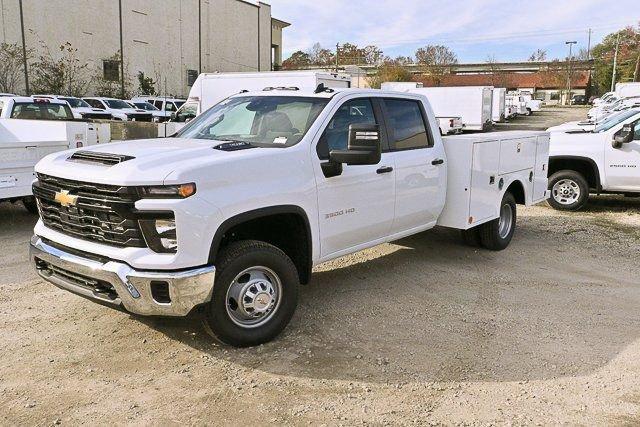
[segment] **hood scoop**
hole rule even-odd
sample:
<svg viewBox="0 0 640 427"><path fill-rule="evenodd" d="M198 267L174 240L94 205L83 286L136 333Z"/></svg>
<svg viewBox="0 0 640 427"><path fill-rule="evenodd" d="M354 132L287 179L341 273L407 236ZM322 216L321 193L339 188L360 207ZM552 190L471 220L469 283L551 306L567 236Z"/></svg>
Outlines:
<svg viewBox="0 0 640 427"><path fill-rule="evenodd" d="M247 142L239 141L235 141L231 142L226 142L212 147L217 150L224 151L237 151L246 149L255 148L254 146Z"/></svg>
<svg viewBox="0 0 640 427"><path fill-rule="evenodd" d="M85 163L95 163L104 165L111 166L130 160L134 159L135 157L126 155L106 153L93 152L89 151L77 151L71 156L66 160L75 161Z"/></svg>

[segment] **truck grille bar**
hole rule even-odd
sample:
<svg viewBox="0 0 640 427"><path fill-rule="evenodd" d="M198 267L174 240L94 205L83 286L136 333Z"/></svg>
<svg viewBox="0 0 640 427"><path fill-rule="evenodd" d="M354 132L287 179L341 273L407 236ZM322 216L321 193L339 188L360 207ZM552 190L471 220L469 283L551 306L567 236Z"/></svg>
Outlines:
<svg viewBox="0 0 640 427"><path fill-rule="evenodd" d="M54 177L38 173L38 179L33 186L33 192L38 202L41 219L46 226L67 235L81 239L119 247L147 247L136 217L135 204L139 197L135 188L82 182ZM61 194L68 195L74 199L74 204L64 203L56 200L56 196Z"/></svg>

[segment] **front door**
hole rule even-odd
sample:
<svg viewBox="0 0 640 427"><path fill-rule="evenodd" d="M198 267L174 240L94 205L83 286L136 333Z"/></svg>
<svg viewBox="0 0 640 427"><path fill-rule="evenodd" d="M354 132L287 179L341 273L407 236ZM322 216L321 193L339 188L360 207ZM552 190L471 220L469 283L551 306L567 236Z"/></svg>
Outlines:
<svg viewBox="0 0 640 427"><path fill-rule="evenodd" d="M334 109L332 118L327 125L316 147L316 154L319 160L315 168L317 177L321 255L321 259L329 259L351 251L352 248L365 247L369 243L389 235L394 216L395 184L395 173L391 153L383 153L381 161L378 165L343 165L342 175L327 178L320 169L320 163L327 161L330 150L347 149L349 125L354 124L381 124L380 112L370 98L356 98L344 102ZM387 142L383 137L383 146Z"/></svg>
<svg viewBox="0 0 640 427"><path fill-rule="evenodd" d="M611 191L621 191L640 192L640 120L635 120L635 126L634 139L630 142L622 145L622 147L617 149L612 146L613 135L621 129L623 124L616 126L614 132L610 132L611 140L605 142L605 162L607 185L607 189Z"/></svg>

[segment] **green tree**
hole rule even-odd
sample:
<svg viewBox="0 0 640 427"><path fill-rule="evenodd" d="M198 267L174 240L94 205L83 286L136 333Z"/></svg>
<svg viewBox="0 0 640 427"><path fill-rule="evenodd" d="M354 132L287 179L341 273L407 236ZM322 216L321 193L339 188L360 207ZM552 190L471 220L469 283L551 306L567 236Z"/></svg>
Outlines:
<svg viewBox="0 0 640 427"><path fill-rule="evenodd" d="M637 27L630 26L606 36L602 42L593 47L592 52L592 56L595 60L594 71L592 78L594 89L597 94L602 94L610 89L613 72L613 65L616 43L619 36L619 41L617 75L616 82L633 81L634 77L637 82L640 78L640 74L638 69L640 54L640 23Z"/></svg>
<svg viewBox="0 0 640 427"><path fill-rule="evenodd" d="M368 79L369 87L379 89L382 83L387 82L408 82L413 81L413 74L402 65L395 61L387 61L378 67L376 74Z"/></svg>
<svg viewBox="0 0 640 427"><path fill-rule="evenodd" d="M303 68L311 65L312 64L310 56L308 53L301 51L296 51L287 59L283 61L282 65L282 69L287 70L293 70Z"/></svg>
<svg viewBox="0 0 640 427"><path fill-rule="evenodd" d="M139 71L137 76L138 80L138 92L143 95L155 95L157 94L155 86L156 86L156 82L151 77L147 77L142 71Z"/></svg>

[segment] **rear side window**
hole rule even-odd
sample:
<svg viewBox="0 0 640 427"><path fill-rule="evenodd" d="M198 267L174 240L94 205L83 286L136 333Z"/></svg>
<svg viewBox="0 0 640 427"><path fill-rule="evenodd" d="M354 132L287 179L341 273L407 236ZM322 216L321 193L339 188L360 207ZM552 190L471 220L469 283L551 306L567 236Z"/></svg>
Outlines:
<svg viewBox="0 0 640 427"><path fill-rule="evenodd" d="M161 100L157 100L153 102L153 105L157 108L161 110L162 110L163 105L162 107L163 102Z"/></svg>
<svg viewBox="0 0 640 427"><path fill-rule="evenodd" d="M392 151L421 148L425 148L431 146L429 139L425 122L421 107L419 101L398 99L385 99L384 102L387 115L388 129L389 127L390 147Z"/></svg>

